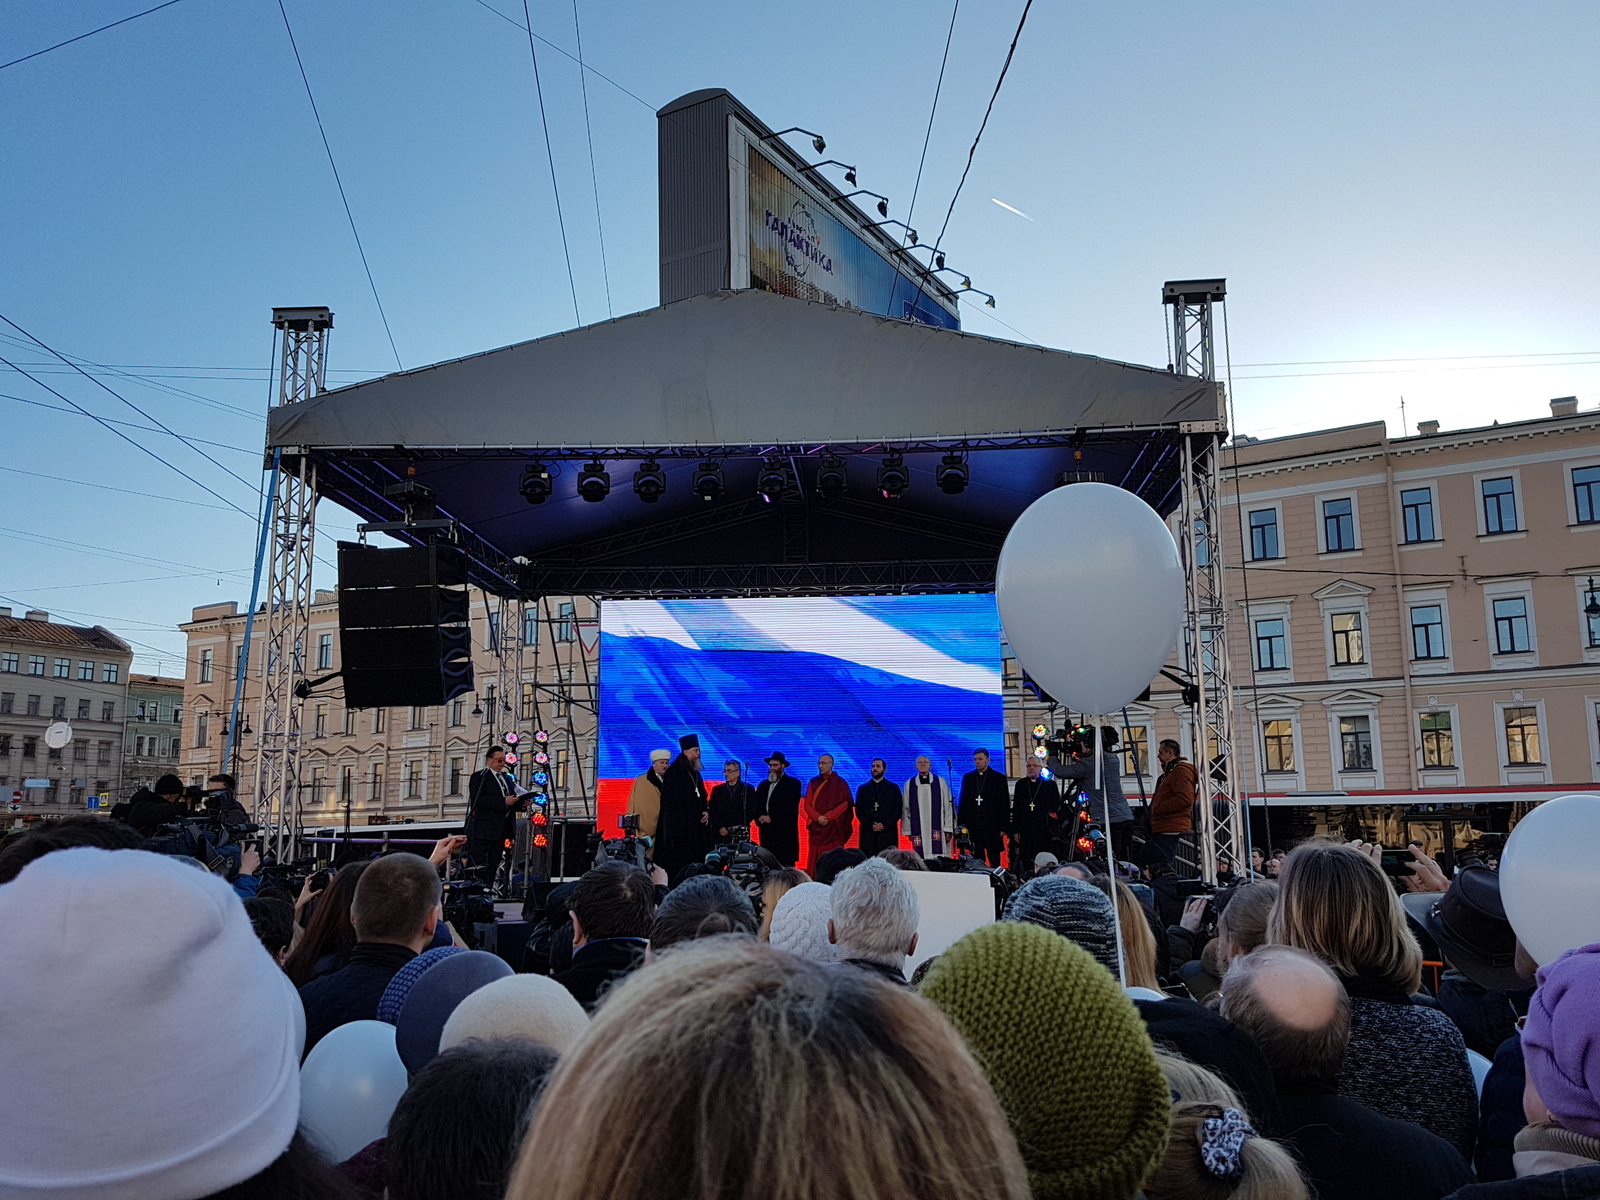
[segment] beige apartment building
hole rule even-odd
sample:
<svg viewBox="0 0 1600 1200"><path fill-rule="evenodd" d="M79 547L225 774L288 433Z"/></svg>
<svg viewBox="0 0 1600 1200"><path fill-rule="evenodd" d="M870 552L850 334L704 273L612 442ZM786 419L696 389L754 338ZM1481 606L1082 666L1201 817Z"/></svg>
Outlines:
<svg viewBox="0 0 1600 1200"><path fill-rule="evenodd" d="M594 791L598 650L598 608L586 598L552 598L527 607L525 627L501 638L497 619L480 596L471 605L475 690L438 707L347 709L337 680L316 690L303 704L300 786L303 818L306 825L343 823L347 807L354 825L464 816L469 780L488 748L512 730L525 740L519 749L531 750L530 734L541 728L550 734L551 782L555 796L581 813ZM235 674L247 617L234 601L197 607L182 628L188 640L180 775L195 784L224 769ZM258 613L240 710L240 726L229 771L238 778L242 803L254 804L261 677L264 656L263 617ZM314 678L339 670L338 604L335 591L317 591L311 613L307 673ZM521 673L513 696L495 695L502 651L513 663L520 651Z"/></svg>

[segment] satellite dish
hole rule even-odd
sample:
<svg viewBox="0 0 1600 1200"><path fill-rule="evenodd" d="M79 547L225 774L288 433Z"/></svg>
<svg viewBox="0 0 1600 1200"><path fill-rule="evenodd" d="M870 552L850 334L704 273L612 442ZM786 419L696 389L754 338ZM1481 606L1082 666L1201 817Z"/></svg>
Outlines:
<svg viewBox="0 0 1600 1200"><path fill-rule="evenodd" d="M69 744L73 738L73 731L71 725L64 721L57 721L48 726L43 737L48 748L59 749Z"/></svg>

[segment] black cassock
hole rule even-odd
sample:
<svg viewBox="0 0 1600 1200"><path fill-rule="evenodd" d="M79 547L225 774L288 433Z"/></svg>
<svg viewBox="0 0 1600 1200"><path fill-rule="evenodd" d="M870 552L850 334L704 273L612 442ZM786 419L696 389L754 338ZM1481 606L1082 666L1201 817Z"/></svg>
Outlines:
<svg viewBox="0 0 1600 1200"><path fill-rule="evenodd" d="M1052 825L1058 814L1061 802L1059 788L1054 780L1032 779L1025 776L1014 784L1011 828L1021 841L1020 861L1012 865L1022 874L1031 873L1035 856L1042 851L1054 851Z"/></svg>
<svg viewBox="0 0 1600 1200"><path fill-rule="evenodd" d="M793 867L799 856L798 824L803 790L798 779L784 774L775 782L766 778L756 786L751 809L752 820L764 815L771 818L770 823L756 825L760 844L771 852L784 867Z"/></svg>
<svg viewBox="0 0 1600 1200"><path fill-rule="evenodd" d="M702 861L712 845L710 826L701 820L708 812L707 791L699 771L681 752L667 769L662 786L661 809L654 860L667 874L670 884L676 884L678 875L688 863Z"/></svg>
<svg viewBox="0 0 1600 1200"><path fill-rule="evenodd" d="M903 795L900 787L886 779L869 780L858 787L855 800L855 811L859 829L858 846L864 853L870 856L899 845L901 819L903 810ZM883 824L883 830L875 833L872 828L873 824Z"/></svg>
<svg viewBox="0 0 1600 1200"><path fill-rule="evenodd" d="M730 840L744 841L749 839L750 810L754 797L753 788L742 780L732 784L724 783L715 786L710 793L710 834L713 845ZM724 827L730 832L725 836L719 832Z"/></svg>

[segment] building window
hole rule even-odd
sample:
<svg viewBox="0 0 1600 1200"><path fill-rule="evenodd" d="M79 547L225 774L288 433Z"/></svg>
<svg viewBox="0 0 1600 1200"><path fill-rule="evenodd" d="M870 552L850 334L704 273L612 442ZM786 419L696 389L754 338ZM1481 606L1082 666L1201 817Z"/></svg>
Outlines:
<svg viewBox="0 0 1600 1200"><path fill-rule="evenodd" d="M1600 522L1600 465L1575 469L1572 474L1575 508L1577 523L1584 524Z"/></svg>
<svg viewBox="0 0 1600 1200"><path fill-rule="evenodd" d="M1445 645L1442 605L1421 605L1410 608L1410 616L1414 659L1443 659L1448 657Z"/></svg>
<svg viewBox="0 0 1600 1200"><path fill-rule="evenodd" d="M33 716L39 716L41 712L42 696L29 694L27 698L26 705L26 715Z"/></svg>
<svg viewBox="0 0 1600 1200"><path fill-rule="evenodd" d="M53 677L65 679L71 677L72 660L65 658L55 658L53 665Z"/></svg>
<svg viewBox="0 0 1600 1200"><path fill-rule="evenodd" d="M103 701L101 709L101 721L105 723L112 723L114 719L115 705L113 701Z"/></svg>
<svg viewBox="0 0 1600 1200"><path fill-rule="evenodd" d="M38 676L42 677L45 673L45 660L44 656L34 655L30 655L28 661L28 674L32 676Z"/></svg>
<svg viewBox="0 0 1600 1200"><path fill-rule="evenodd" d="M354 800L355 782L355 769L353 765L346 764L341 766L340 771L339 797L341 804L348 806Z"/></svg>
<svg viewBox="0 0 1600 1200"><path fill-rule="evenodd" d="M1149 772L1148 741L1149 731L1147 726L1130 726L1123 731L1123 743L1121 749L1123 761L1123 774L1147 776Z"/></svg>
<svg viewBox="0 0 1600 1200"><path fill-rule="evenodd" d="M1372 742L1369 716L1350 716L1339 718L1340 737L1343 771L1365 771L1373 769Z"/></svg>
<svg viewBox="0 0 1600 1200"><path fill-rule="evenodd" d="M499 647L499 614L491 611L488 615L488 635L487 650L498 653Z"/></svg>
<svg viewBox="0 0 1600 1200"><path fill-rule="evenodd" d="M1277 510L1273 509L1250 511L1249 518L1252 560L1275 559L1281 557Z"/></svg>
<svg viewBox="0 0 1600 1200"><path fill-rule="evenodd" d="M1356 545L1352 499L1347 498L1323 501L1322 505L1325 551L1330 553L1356 550Z"/></svg>
<svg viewBox="0 0 1600 1200"><path fill-rule="evenodd" d="M553 717L557 720L565 719L569 716L570 694L569 689L572 681L573 669L557 666L555 670L555 693L553 705Z"/></svg>
<svg viewBox="0 0 1600 1200"><path fill-rule="evenodd" d="M144 757L146 753L146 739L143 735L134 737L134 753L136 757Z"/></svg>
<svg viewBox="0 0 1600 1200"><path fill-rule="evenodd" d="M1496 654L1525 653L1531 651L1531 644L1526 597L1509 597L1493 600Z"/></svg>
<svg viewBox="0 0 1600 1200"><path fill-rule="evenodd" d="M73 742L73 761L87 761L87 742L79 740Z"/></svg>
<svg viewBox="0 0 1600 1200"><path fill-rule="evenodd" d="M1404 538L1405 543L1426 542L1436 540L1432 489L1428 488L1402 490L1401 495L1403 516Z"/></svg>
<svg viewBox="0 0 1600 1200"><path fill-rule="evenodd" d="M179 703L173 705L172 711L171 722L176 725L181 725L182 721L182 705Z"/></svg>
<svg viewBox="0 0 1600 1200"><path fill-rule="evenodd" d="M65 719L67 698L58 696L53 698L51 712L51 718L54 720L60 720Z"/></svg>
<svg viewBox="0 0 1600 1200"><path fill-rule="evenodd" d="M209 683L213 681L214 652L210 649L203 649L200 653L198 669L198 683Z"/></svg>
<svg viewBox="0 0 1600 1200"><path fill-rule="evenodd" d="M1600 648L1600 611L1591 614L1587 610L1592 606L1600 609L1600 590L1585 589L1583 596L1583 612L1585 623L1586 643L1589 648Z"/></svg>
<svg viewBox="0 0 1600 1200"><path fill-rule="evenodd" d="M328 705L324 703L318 703L314 709L313 726L313 738L326 738L328 731Z"/></svg>
<svg viewBox="0 0 1600 1200"><path fill-rule="evenodd" d="M104 765L110 763L111 759L111 751L112 743L108 741L99 741L97 747L97 763Z"/></svg>
<svg viewBox="0 0 1600 1200"><path fill-rule="evenodd" d="M356 731L355 727L356 719L356 711L351 708L347 707L343 709L342 724L342 734L347 737L354 736Z"/></svg>
<svg viewBox="0 0 1600 1200"><path fill-rule="evenodd" d="M1491 534L1517 531L1519 527L1517 517L1514 480L1509 477L1484 480L1481 484L1485 532Z"/></svg>
<svg viewBox="0 0 1600 1200"><path fill-rule="evenodd" d="M323 670L331 669L333 665L333 634L325 633L318 636L317 667Z"/></svg>
<svg viewBox="0 0 1600 1200"><path fill-rule="evenodd" d="M1338 613L1331 616L1334 662L1338 665L1358 664L1365 662L1361 618L1360 613Z"/></svg>
<svg viewBox="0 0 1600 1200"><path fill-rule="evenodd" d="M105 663L102 669L102 682L114 684L118 683L120 679L120 665L113 663Z"/></svg>
<svg viewBox="0 0 1600 1200"><path fill-rule="evenodd" d="M420 798L421 792L421 764L416 760L408 760L403 764L402 779L402 792L404 797L408 799Z"/></svg>
<svg viewBox="0 0 1600 1200"><path fill-rule="evenodd" d="M22 739L22 744L21 757L25 759L36 759L37 737L25 736Z"/></svg>
<svg viewBox="0 0 1600 1200"><path fill-rule="evenodd" d="M1295 771L1295 765L1292 722L1286 718L1262 722L1265 767L1267 772L1286 773Z"/></svg>
<svg viewBox="0 0 1600 1200"><path fill-rule="evenodd" d="M448 716L450 726L457 727L465 725L465 699L457 698L450 702Z"/></svg>
<svg viewBox="0 0 1600 1200"><path fill-rule="evenodd" d="M552 778L554 787L564 792L568 789L569 765L569 751L565 747L556 749ZM1015 736L1014 731L1011 736Z"/></svg>
<svg viewBox="0 0 1600 1200"><path fill-rule="evenodd" d="M94 662L81 659L78 663L78 669L77 678L81 681L88 681L92 682L94 678Z"/></svg>
<svg viewBox="0 0 1600 1200"><path fill-rule="evenodd" d="M369 776L369 800L376 802L381 802L383 798L384 782L383 763L375 761L370 765Z"/></svg>
<svg viewBox="0 0 1600 1200"><path fill-rule="evenodd" d="M0 758L9 758L12 751L12 734L0 734Z"/></svg>
<svg viewBox="0 0 1600 1200"><path fill-rule="evenodd" d="M209 714L203 713L197 715L196 719L194 748L204 748L208 746L209 734Z"/></svg>
<svg viewBox="0 0 1600 1200"><path fill-rule="evenodd" d="M91 701L87 699L79 699L77 705L77 719L85 721L89 720L90 714Z"/></svg>
<svg viewBox="0 0 1600 1200"><path fill-rule="evenodd" d="M373 710L373 716L372 733L377 734L385 733L386 723L386 709L381 707Z"/></svg>
<svg viewBox="0 0 1600 1200"><path fill-rule="evenodd" d="M0 655L0 673L17 673L19 669L19 654L14 652L7 652Z"/></svg>
<svg viewBox="0 0 1600 1200"><path fill-rule="evenodd" d="M47 749L47 759L54 761L58 761L62 759L62 750L56 747L52 747Z"/></svg>
<svg viewBox="0 0 1600 1200"><path fill-rule="evenodd" d="M412 706L409 711L409 721L408 728L413 731L425 728L426 722L425 718L426 710L423 706Z"/></svg>
<svg viewBox="0 0 1600 1200"><path fill-rule="evenodd" d="M522 721L529 722L537 722L537 685L533 682L523 682L521 686L520 707L520 716Z"/></svg>
<svg viewBox="0 0 1600 1200"><path fill-rule="evenodd" d="M561 642L571 642L576 639L575 620L575 602L565 601L559 603L557 618L557 640Z"/></svg>
<svg viewBox="0 0 1600 1200"><path fill-rule="evenodd" d="M448 795L455 796L461 794L464 774L464 759L459 757L453 757L449 759L448 774Z"/></svg>
<svg viewBox="0 0 1600 1200"><path fill-rule="evenodd" d="M1506 707L1502 710L1506 742L1507 760L1508 764L1542 764L1539 727L1536 707Z"/></svg>
<svg viewBox="0 0 1600 1200"><path fill-rule="evenodd" d="M1285 620L1280 619L1264 619L1255 621L1255 634L1257 670L1285 670L1288 666Z"/></svg>
<svg viewBox="0 0 1600 1200"><path fill-rule="evenodd" d="M8 692L0 693L0 714L11 714L14 710L15 693Z"/></svg>
<svg viewBox="0 0 1600 1200"><path fill-rule="evenodd" d="M523 609L522 641L524 645L536 646L538 642L539 612L537 604Z"/></svg>
<svg viewBox="0 0 1600 1200"><path fill-rule="evenodd" d="M325 768L321 766L312 766L309 790L310 794L310 802L312 806L320 806L323 801L326 789L325 780Z"/></svg>

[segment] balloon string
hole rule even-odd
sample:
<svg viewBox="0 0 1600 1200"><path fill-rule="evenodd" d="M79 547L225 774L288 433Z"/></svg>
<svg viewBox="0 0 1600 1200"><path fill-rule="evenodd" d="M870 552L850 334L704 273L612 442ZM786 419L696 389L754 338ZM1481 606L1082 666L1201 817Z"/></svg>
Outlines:
<svg viewBox="0 0 1600 1200"><path fill-rule="evenodd" d="M1126 957L1121 922L1121 908L1115 849L1112 842L1108 792L1104 785L1101 716L1094 719L1094 771L1095 787L1100 793L1102 801L1102 817L1106 840L1107 860L1111 870L1111 882L1114 934L1120 982L1125 989L1128 985Z"/></svg>

